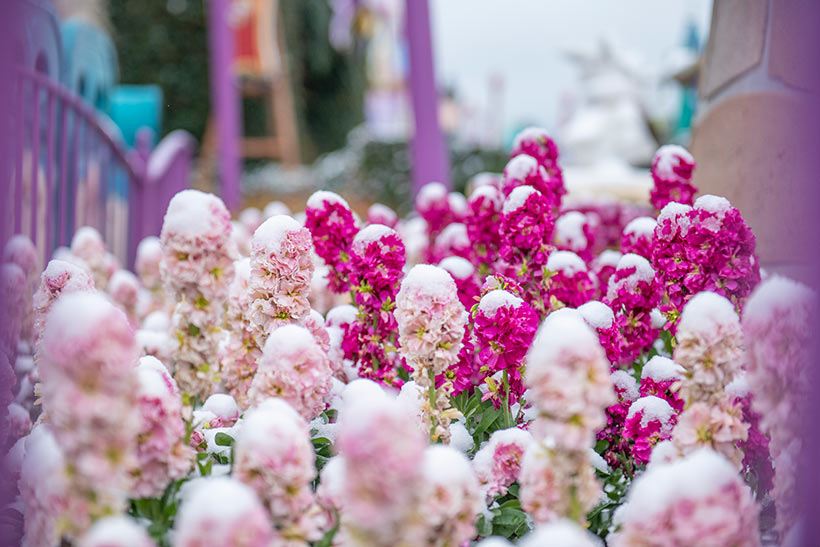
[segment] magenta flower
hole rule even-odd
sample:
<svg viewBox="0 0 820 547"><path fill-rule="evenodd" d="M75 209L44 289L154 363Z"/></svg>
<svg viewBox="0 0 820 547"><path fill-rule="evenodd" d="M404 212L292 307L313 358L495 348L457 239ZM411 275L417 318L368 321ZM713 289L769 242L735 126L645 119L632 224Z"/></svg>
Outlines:
<svg viewBox="0 0 820 547"><path fill-rule="evenodd" d="M566 306L574 308L586 303L594 297L595 289L595 282L583 260L576 253L569 251L553 251L549 256L546 265L549 277L547 283L551 307Z"/></svg>
<svg viewBox="0 0 820 547"><path fill-rule="evenodd" d="M563 185L563 181L560 177L560 169L557 176L554 176L534 158L526 154L518 154L510 159L504 169L504 177L502 183L502 190L505 196L509 196L514 189L520 186L530 186L542 193L547 199L552 211L560 210L561 198L566 192Z"/></svg>
<svg viewBox="0 0 820 547"><path fill-rule="evenodd" d="M305 213L305 227L310 231L315 251L325 262L329 268L327 277L330 290L336 293L345 293L349 288L348 278L350 270L350 248L358 229L352 212L346 201L337 194L326 191L317 191L308 198Z"/></svg>
<svg viewBox="0 0 820 547"><path fill-rule="evenodd" d="M688 151L679 145L665 145L658 149L652 161L651 174L654 181L654 186L650 193L650 201L657 210L662 210L669 202L676 202L691 205L698 188L691 184L692 175L695 165L694 159Z"/></svg>

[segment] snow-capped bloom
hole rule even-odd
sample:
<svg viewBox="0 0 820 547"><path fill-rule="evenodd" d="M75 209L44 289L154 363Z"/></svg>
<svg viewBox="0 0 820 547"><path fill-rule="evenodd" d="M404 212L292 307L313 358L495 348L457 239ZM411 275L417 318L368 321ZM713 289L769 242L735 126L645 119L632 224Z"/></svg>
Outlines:
<svg viewBox="0 0 820 547"><path fill-rule="evenodd" d="M444 258L451 255L469 258L471 254L471 241L468 235L466 224L459 222L454 222L449 224L437 235L433 245L432 254L432 261L437 262Z"/></svg>
<svg viewBox="0 0 820 547"><path fill-rule="evenodd" d="M580 256L585 262L591 261L592 257L593 247L595 242L594 237L593 225L588 215L577 211L570 211L561 215L555 220L554 231L554 243L559 250L565 250L574 252Z"/></svg>
<svg viewBox="0 0 820 547"><path fill-rule="evenodd" d="M652 161L651 174L654 181L654 186L650 193L650 201L656 209L661 210L670 202L676 202L691 205L697 189L691 182L693 171L696 165L692 155L683 147L676 145L665 145L658 149Z"/></svg>
<svg viewBox="0 0 820 547"><path fill-rule="evenodd" d="M468 459L464 454L452 447L440 445L432 445L425 450L421 464L421 477L419 494L421 519L426 532L425 545L462 545L475 536L475 517L483 507L481 491Z"/></svg>
<svg viewBox="0 0 820 547"><path fill-rule="evenodd" d="M522 508L531 515L537 524L543 524L563 518L567 518L577 522L582 522L586 515L597 503L602 493L593 468L585 457L580 456L578 451L559 448L548 442L533 442L527 449L524 455L519 476L520 491L519 496Z"/></svg>
<svg viewBox="0 0 820 547"><path fill-rule="evenodd" d="M508 196L516 188L522 186L530 186L546 197L551 211L557 211L560 207L561 197L565 192L562 179L551 175L544 166L539 164L537 159L524 153L513 156L508 162L504 169L504 176L502 182L502 192Z"/></svg>
<svg viewBox="0 0 820 547"><path fill-rule="evenodd" d="M641 371L640 396L654 395L667 401L677 412L681 412L685 404L677 389L672 387L679 385L684 378L686 371L683 367L666 357L657 355L648 360Z"/></svg>
<svg viewBox="0 0 820 547"><path fill-rule="evenodd" d="M579 314L562 314L555 312L541 325L527 354L524 380L531 393L530 401L539 412L539 420L530 428L537 440L551 436L563 446L575 449L584 449L592 445L595 432L605 425L605 409L616 401L615 394L609 374L609 363L595 333L583 320Z"/></svg>
<svg viewBox="0 0 820 547"><path fill-rule="evenodd" d="M743 302L760 280L759 264L755 252L755 237L739 212L724 198L705 194L696 200L693 207L671 202L663 208L658 217L653 242L652 262L664 285L670 302L669 311L679 313L685 303L694 295L703 291L710 291L727 297L738 310L742 308Z"/></svg>
<svg viewBox="0 0 820 547"><path fill-rule="evenodd" d="M95 228L88 226L83 226L76 230L71 243L71 253L76 257L82 260L87 267L93 278L96 287L100 290L104 290L107 286L108 274L106 259L106 248L102 237L99 232Z"/></svg>
<svg viewBox="0 0 820 547"><path fill-rule="evenodd" d="M624 425L624 436L634 441L630 450L636 464L647 464L652 451L652 447L660 441L671 438L671 433L676 421L676 413L666 400L649 394L638 399L631 404Z"/></svg>
<svg viewBox="0 0 820 547"><path fill-rule="evenodd" d="M526 258L535 267L545 264L547 255L551 249L549 243L553 228L553 217L549 206L549 202L542 193L530 186L521 186L515 188L504 201L502 209L501 226L502 242L499 252L501 258L513 265L518 266L522 259Z"/></svg>
<svg viewBox="0 0 820 547"><path fill-rule="evenodd" d="M422 476L421 463L424 457L425 443L424 436L414 424L414 419L404 405L382 392L374 382L358 380L348 386L344 405L339 414L339 429L336 446L343 460L340 492L342 525L340 532L353 545L370 545L393 544L397 538L402 538L409 545L413 545L414 524L409 517L416 508L416 490ZM358 382L362 388L354 392L349 388Z"/></svg>
<svg viewBox="0 0 820 547"><path fill-rule="evenodd" d="M144 527L131 518L124 516L110 516L99 520L90 529L78 542L78 547L155 547L155 543Z"/></svg>
<svg viewBox="0 0 820 547"><path fill-rule="evenodd" d="M137 464L132 471L134 482L131 492L133 498L147 498L160 496L169 482L184 477L190 469L193 461L193 452L183 438L185 434L185 423L182 417L182 403L181 396L175 382L163 364L154 357L147 356L140 358L136 371L138 380L137 403L139 414L139 424L137 428L137 448L136 452Z"/></svg>
<svg viewBox="0 0 820 547"><path fill-rule="evenodd" d="M446 187L442 184L438 182L431 182L424 185L419 191L415 201L415 208L419 215L426 221L431 243L442 228L452 221L452 215L448 198L448 192Z"/></svg>
<svg viewBox="0 0 820 547"><path fill-rule="evenodd" d="M575 308L587 302L595 295L595 282L585 263L576 253L569 251L553 251L549 256L546 266L550 276L548 282L550 300L555 299L553 307L562 305Z"/></svg>
<svg viewBox="0 0 820 547"><path fill-rule="evenodd" d="M595 300L590 300L577 308L586 323L597 332L601 346L605 351L609 360L613 364L617 362L621 354L621 339L620 332L616 323L614 314L611 308L602 302Z"/></svg>
<svg viewBox="0 0 820 547"><path fill-rule="evenodd" d="M139 418L136 402L138 381L135 367L137 352L133 331L124 314L101 294L80 292L62 296L54 306L47 317L39 367L42 380L42 404L52 431L72 471L68 474L71 487L70 506L71 521L67 531L71 535L84 532L95 518L124 508L125 494L130 486L136 446L135 431Z"/></svg>
<svg viewBox="0 0 820 547"><path fill-rule="evenodd" d="M318 191L311 195L307 202L305 212L306 216L305 227L310 231L315 251L325 262L329 266L328 275L329 287L334 293L345 293L349 287L348 283L350 254L350 247L358 230L353 214L347 202L336 193L327 191Z"/></svg>
<svg viewBox="0 0 820 547"><path fill-rule="evenodd" d="M521 154L525 154L535 158L539 165L545 168L549 174L553 183L556 187L556 193L562 194L566 192L563 187L562 173L558 163L559 151L554 141L549 135L545 129L537 127L528 127L517 133L512 146L511 157L515 157Z"/></svg>
<svg viewBox="0 0 820 547"><path fill-rule="evenodd" d="M480 186L473 191L468 200L469 211L464 221L471 244L474 260L479 271L483 274L489 273L494 266L501 243L500 228L499 224L504 197L498 188L491 186Z"/></svg>
<svg viewBox="0 0 820 547"><path fill-rule="evenodd" d="M475 268L471 262L465 258L458 256L449 256L440 261L439 266L448 272L453 278L456 284L460 301L464 306L468 311L477 302L480 289L477 278Z"/></svg>
<svg viewBox="0 0 820 547"><path fill-rule="evenodd" d="M325 409L330 386L331 372L326 354L322 351L309 331L297 325L286 325L274 330L268 338L258 363L258 369L249 390L249 400L252 405L258 405L267 398L278 397L290 404L297 412L307 420L311 420Z"/></svg>
<svg viewBox="0 0 820 547"><path fill-rule="evenodd" d="M392 228L395 228L399 220L399 218L395 211L386 205L379 203L375 203L368 208L366 219L368 224L382 224Z"/></svg>
<svg viewBox="0 0 820 547"><path fill-rule="evenodd" d="M634 483L627 496L626 503L616 512L615 519L621 523L621 528L610 536L612 546L619 547L642 545L674 545L684 547L743 545L752 547L760 545L758 522L758 508L749 489L744 483L734 467L719 455L708 449L702 449L681 460L667 464L652 465Z"/></svg>
<svg viewBox="0 0 820 547"><path fill-rule="evenodd" d="M649 217L639 217L629 222L624 228L621 241L621 252L625 254L628 253L633 253L651 260L652 244L655 228L657 224L656 219Z"/></svg>
<svg viewBox="0 0 820 547"><path fill-rule="evenodd" d="M80 291L90 292L94 290L94 283L89 274L86 270L72 263L56 259L49 262L42 274L39 287L33 298L35 317L34 329L37 338L41 338L44 329L46 316L54 302L62 295Z"/></svg>
<svg viewBox="0 0 820 547"><path fill-rule="evenodd" d="M284 530L289 538L299 537L315 541L321 538L318 528L314 525L304 529L299 524L306 524L306 519L302 518L310 509L315 500L310 486L316 476L315 459L308 424L295 410L281 399L267 399L247 413L235 442L234 451L233 476L242 482L251 486L268 509L277 528Z"/></svg>
<svg viewBox="0 0 820 547"><path fill-rule="evenodd" d="M308 296L314 268L311 253L313 246L310 232L290 216L280 215L269 218L255 231L252 242L251 271L249 282L251 301L248 317L255 333L257 345L263 347L268 334L280 326L304 318L310 311Z"/></svg>
<svg viewBox="0 0 820 547"><path fill-rule="evenodd" d="M113 274L108 284L107 290L112 300L120 306L126 314L134 327L138 326L138 322L137 307L139 299L141 286L139 281L135 275L126 270L119 270Z"/></svg>
<svg viewBox="0 0 820 547"><path fill-rule="evenodd" d="M24 454L20 473L19 488L25 516L22 543L23 547L41 547L47 545L59 545L64 530L60 523L69 507L70 486L66 471L65 457L49 427L43 424L35 427L24 442Z"/></svg>
<svg viewBox="0 0 820 547"><path fill-rule="evenodd" d="M243 258L235 263L235 276L230 286L226 318L226 323L231 326L223 345L220 349L221 369L222 378L228 391L243 408L248 404L247 397L250 386L257 369L257 361L262 352L257 344L255 334L248 315L251 301L250 280L251 273L250 258Z"/></svg>
<svg viewBox="0 0 820 547"><path fill-rule="evenodd" d="M682 396L688 401L709 401L712 397L721 398L725 388L741 370L743 352L742 347L743 342L740 321L731 302L723 297L711 292L703 292L690 299L683 310L677 329L677 346L674 352L674 360L684 368L686 380L683 384Z"/></svg>
<svg viewBox="0 0 820 547"><path fill-rule="evenodd" d="M619 261L622 255L620 252L609 249L606 249L591 261L590 267L598 281L597 293L597 297L602 299L606 297L609 279L616 269Z"/></svg>
<svg viewBox="0 0 820 547"><path fill-rule="evenodd" d="M477 451L472 462L474 472L481 486L485 499L490 501L497 496L505 494L512 483L518 480L523 456L527 448L533 441L532 436L528 431L516 428L496 430L490 437L489 441Z"/></svg>
<svg viewBox="0 0 820 547"><path fill-rule="evenodd" d="M494 289L485 293L474 310L472 319L479 363L486 368L487 376L506 371L510 389L511 403L516 402L523 391L521 379L524 358L538 326L538 318L531 306L518 297L502 289ZM496 400L506 394L498 393Z"/></svg>
<svg viewBox="0 0 820 547"><path fill-rule="evenodd" d="M236 480L226 477L202 478L190 485L184 495L174 526L174 545L180 547L214 547L230 545L236 547L268 547L276 541L282 541L274 530L264 507L251 488Z"/></svg>
<svg viewBox="0 0 820 547"><path fill-rule="evenodd" d="M521 547L543 547L547 546L576 547L601 547L602 543L600 539L575 522L568 520L558 520L547 524L541 525L537 527L531 532L522 538L518 545Z"/></svg>
<svg viewBox="0 0 820 547"><path fill-rule="evenodd" d="M152 290L161 288L162 281L160 271L160 267L163 253L160 238L155 236L148 236L141 240L138 246L135 261L135 271L144 286L149 289Z"/></svg>

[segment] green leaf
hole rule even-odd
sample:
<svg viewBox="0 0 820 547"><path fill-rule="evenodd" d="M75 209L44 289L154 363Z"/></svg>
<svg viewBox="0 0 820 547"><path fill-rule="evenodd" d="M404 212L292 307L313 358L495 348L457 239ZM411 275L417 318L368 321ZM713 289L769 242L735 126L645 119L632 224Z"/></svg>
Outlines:
<svg viewBox="0 0 820 547"><path fill-rule="evenodd" d="M478 535L485 537L492 535L493 529L492 522L488 522L484 515L480 515L478 519L476 526Z"/></svg>
<svg viewBox="0 0 820 547"><path fill-rule="evenodd" d="M218 432L215 436L215 444L219 446L233 446L234 442L234 438L227 434L223 432Z"/></svg>

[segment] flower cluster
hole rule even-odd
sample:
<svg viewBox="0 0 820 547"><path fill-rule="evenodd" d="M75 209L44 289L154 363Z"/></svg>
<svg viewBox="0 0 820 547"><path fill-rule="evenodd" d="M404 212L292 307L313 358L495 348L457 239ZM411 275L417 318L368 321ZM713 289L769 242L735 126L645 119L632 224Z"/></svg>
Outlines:
<svg viewBox="0 0 820 547"><path fill-rule="evenodd" d="M137 465L132 471L134 482L131 493L133 498L146 498L160 496L169 482L182 478L189 472L192 464L193 452L183 438L185 434L185 424L182 417L182 400L176 384L163 364L154 357L145 356L139 359L139 365L136 370L138 383L137 394L137 405L139 412L139 420L136 451Z"/></svg>
<svg viewBox="0 0 820 547"><path fill-rule="evenodd" d="M691 205L697 189L691 182L693 171L696 165L694 160L690 153L682 147L677 145L665 145L658 149L652 161L651 174L655 184L650 193L650 202L658 210L662 210L669 202L674 202Z"/></svg>
<svg viewBox="0 0 820 547"><path fill-rule="evenodd" d="M137 352L133 332L124 314L100 294L83 292L61 296L47 316L40 363L43 411L47 414L49 426L63 453L71 472L66 471L70 486L67 513L70 517L66 534L72 537L85 531L96 518L124 508L125 494L129 489L136 447L134 431L139 419L136 400L138 382L135 367Z"/></svg>
<svg viewBox="0 0 820 547"><path fill-rule="evenodd" d="M218 349L224 304L234 272L233 265L235 250L231 236L230 215L223 202L215 196L195 190L185 190L175 195L169 203L160 235L163 253L160 267L161 275L166 288L174 294L176 302L172 316L172 358L174 365L174 377L183 393L203 399L210 394L219 371Z"/></svg>
<svg viewBox="0 0 820 547"><path fill-rule="evenodd" d="M666 464L651 464L645 473L635 481L628 494L626 502L616 513L616 518L621 524L620 529L612 535L610 543L615 547L624 547L638 545L674 545L684 547L693 547L705 545L732 545L759 546L758 517L759 510L750 491L730 463L709 449L702 449L681 460Z"/></svg>
<svg viewBox="0 0 820 547"><path fill-rule="evenodd" d="M635 463L639 465L648 463L654 445L661 441L670 439L672 430L676 422L676 412L666 400L652 395L647 395L635 400L630 406L624 425L624 437L633 440L630 450Z"/></svg>
<svg viewBox="0 0 820 547"><path fill-rule="evenodd" d="M154 311L165 309L167 297L163 289L161 270L161 265L163 254L160 238L153 236L148 236L139 243L135 260L135 271L142 285L147 291L141 302L140 314L144 316Z"/></svg>
<svg viewBox="0 0 820 547"><path fill-rule="evenodd" d="M595 242L595 228L592 216L576 211L570 211L561 215L555 220L554 229L554 242L557 249L575 252L586 262L592 261Z"/></svg>
<svg viewBox="0 0 820 547"><path fill-rule="evenodd" d="M468 200L469 213L467 214L464 222L467 228L467 233L471 243L472 251L471 258L482 275L488 274L495 269L495 265L502 242L499 227L504 196L497 187L488 185L478 187L473 191Z"/></svg>
<svg viewBox="0 0 820 547"><path fill-rule="evenodd" d="M669 310L677 314L692 296L703 291L710 291L727 297L739 311L743 302L760 280L759 264L755 252L755 237L739 212L724 198L705 194L697 199L693 207L672 202L665 206L658 217L653 240L652 262L665 287L670 306Z"/></svg>
<svg viewBox="0 0 820 547"><path fill-rule="evenodd" d="M349 322L342 344L346 357L358 362L358 376L375 379L389 384L395 383L396 365L395 349L397 325L394 311L402 270L405 265L405 246L394 230L383 225L373 224L358 233L352 246L350 283L358 310L355 322Z"/></svg>
<svg viewBox="0 0 820 547"><path fill-rule="evenodd" d="M608 359L613 364L617 363L620 358L622 345L620 331L615 321L615 316L613 311L608 305L596 300L590 300L576 308L586 323L597 332L600 344L605 351Z"/></svg>
<svg viewBox="0 0 820 547"><path fill-rule="evenodd" d="M97 290L106 290L108 280L110 276L109 267L105 244L101 235L95 228L88 226L84 226L77 229L71 241L71 252L86 268L91 274Z"/></svg>
<svg viewBox="0 0 820 547"><path fill-rule="evenodd" d="M290 406L281 399L267 399L246 414L234 447L233 474L240 481L251 487L269 511L273 524L284 536L294 540L298 538L304 541L316 541L322 537L317 519L319 510L314 505L314 496L310 485L316 477L315 458L307 422Z"/></svg>
<svg viewBox="0 0 820 547"><path fill-rule="evenodd" d="M611 373L611 380L617 396L617 402L606 409L607 422L605 426L596 433L596 440L607 442L603 457L606 463L614 469L624 467L628 461L630 449L629 439L624 436L625 423L632 403L639 398L638 386L634 378L624 370L616 370Z"/></svg>
<svg viewBox="0 0 820 547"><path fill-rule="evenodd" d="M251 303L250 281L251 273L250 258L246 257L235 262L235 276L229 288L228 306L226 312L226 323L230 327L220 351L222 378L229 392L241 407L247 407L248 391L257 369L257 362L261 354L261 349L258 345L248 315Z"/></svg>
<svg viewBox="0 0 820 547"><path fill-rule="evenodd" d="M554 177L533 157L522 153L512 157L504 168L504 176L501 189L505 195L509 196L515 188L522 186L530 186L546 197L551 211L557 211L560 207L562 196L565 192L562 179L558 177Z"/></svg>
<svg viewBox="0 0 820 547"><path fill-rule="evenodd" d="M248 398L251 405L257 406L270 397L278 397L290 404L301 416L308 420L313 419L325 409L330 388L331 372L327 357L310 332L303 327L295 325L285 325L278 328L271 333L263 347L262 354L258 361L258 368L248 392Z"/></svg>
<svg viewBox="0 0 820 547"><path fill-rule="evenodd" d="M506 494L509 488L519 477L523 456L529 446L533 441L532 435L525 430L514 428L496 430L491 436L488 442L477 451L473 459L472 464L475 474L478 479L485 497L488 502L498 496Z"/></svg>
<svg viewBox="0 0 820 547"><path fill-rule="evenodd" d="M773 276L759 285L747 302L743 311L742 326L745 342L746 379L753 395L752 406L760 415L760 429L771 439L769 447L775 466L774 486L772 494L777 508L778 530L785 534L798 518L796 489L792 486L798 482L795 452L799 451L800 427L809 411L810 397L810 371L814 365L812 347L813 331L812 324L816 316L817 296L809 287L778 276ZM750 428L750 441L754 428Z"/></svg>
<svg viewBox="0 0 820 547"><path fill-rule="evenodd" d="M652 249L654 233L657 223L655 219L650 217L638 217L627 224L624 228L621 240L621 252L625 254L630 253L639 255L649 260L652 258Z"/></svg>
<svg viewBox="0 0 820 547"><path fill-rule="evenodd" d="M564 306L576 308L592 299L596 290L595 282L585 263L575 252L560 250L551 253L546 264L546 268L549 277L547 283L551 309L556 309Z"/></svg>
<svg viewBox="0 0 820 547"><path fill-rule="evenodd" d="M564 195L566 191L563 186L563 178L561 169L558 164L559 152L554 140L550 137L545 129L537 127L528 127L519 132L514 139L511 153L511 157L515 157L521 154L525 154L535 159L548 173L558 195Z"/></svg>
<svg viewBox="0 0 820 547"><path fill-rule="evenodd" d="M489 377L503 372L504 385L490 384L495 403L499 404L502 400L506 403L516 403L524 390L521 377L524 366L524 359L538 326L538 317L532 307L520 298L502 289L493 289L486 292L472 312L472 321L478 354L478 360Z"/></svg>
<svg viewBox="0 0 820 547"><path fill-rule="evenodd" d="M448 381L437 390L435 384L435 377L457 362L462 345L466 315L464 307L459 300L455 283L447 271L432 265L421 264L413 267L404 278L397 296L395 314L398 327L400 353L413 371L414 379L421 386L430 389L429 411L432 437L449 440L448 426L454 410L449 409L449 395L452 391L452 382Z"/></svg>
<svg viewBox="0 0 820 547"><path fill-rule="evenodd" d="M311 257L313 246L310 232L290 216L280 215L269 218L260 225L254 233L251 248L251 270L249 284L251 301L248 316L258 347L263 348L268 335L280 326L303 320L310 310L308 298L314 267Z"/></svg>
<svg viewBox="0 0 820 547"><path fill-rule="evenodd" d="M330 290L337 293L344 293L349 289L348 282L350 259L350 248L358 229L352 212L347 202L336 193L325 191L318 191L311 195L307 202L305 212L305 226L310 232L316 254L324 260L329 269L327 277Z"/></svg>

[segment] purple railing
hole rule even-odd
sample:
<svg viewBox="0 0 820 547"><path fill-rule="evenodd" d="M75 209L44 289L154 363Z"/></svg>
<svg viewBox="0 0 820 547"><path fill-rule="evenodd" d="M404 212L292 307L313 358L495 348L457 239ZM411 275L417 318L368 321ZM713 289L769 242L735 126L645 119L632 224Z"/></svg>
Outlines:
<svg viewBox="0 0 820 547"><path fill-rule="evenodd" d="M188 185L194 144L192 137L183 131L171 132L152 152L149 138L142 134L134 151L124 146L112 121L92 108L79 97L41 72L18 68L14 126L15 142L10 188L4 233L24 233L34 241L44 261L48 260L56 247L70 244L70 239L77 228L87 225L97 228L103 236L109 249L123 264L132 265L137 244L144 236L159 233L163 214L172 195Z"/></svg>

